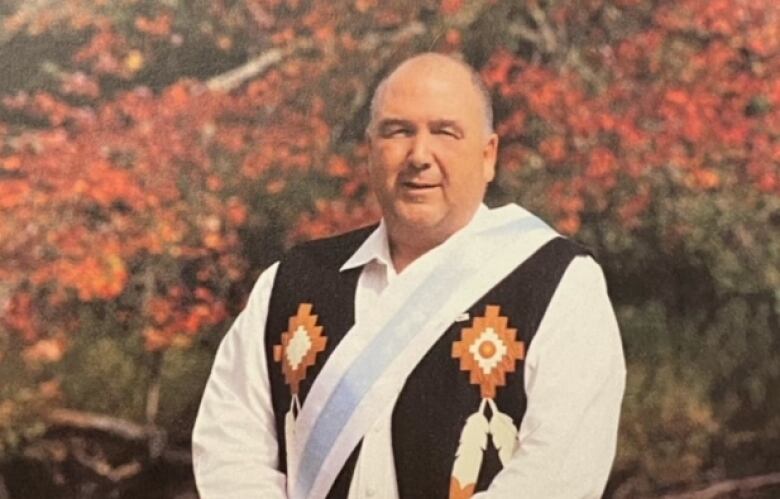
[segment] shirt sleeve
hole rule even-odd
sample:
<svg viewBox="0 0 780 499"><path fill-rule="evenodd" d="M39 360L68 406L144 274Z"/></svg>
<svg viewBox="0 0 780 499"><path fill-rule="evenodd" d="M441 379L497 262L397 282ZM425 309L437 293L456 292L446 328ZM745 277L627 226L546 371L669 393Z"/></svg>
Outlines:
<svg viewBox="0 0 780 499"><path fill-rule="evenodd" d="M200 406L192 435L193 465L197 488L202 499L286 498L286 476L278 470L278 448L263 341L269 300L278 264L274 264L261 275L250 295L248 302L220 344Z"/></svg>
<svg viewBox="0 0 780 499"><path fill-rule="evenodd" d="M590 257L576 257L568 267L550 303L528 352L525 367L525 387L528 405L518 433L518 446L510 461L496 477L487 491L472 496L480 499L527 498L564 499L601 497L614 459L620 409L625 383L625 363L616 319L608 298L606 284L600 268Z"/></svg>

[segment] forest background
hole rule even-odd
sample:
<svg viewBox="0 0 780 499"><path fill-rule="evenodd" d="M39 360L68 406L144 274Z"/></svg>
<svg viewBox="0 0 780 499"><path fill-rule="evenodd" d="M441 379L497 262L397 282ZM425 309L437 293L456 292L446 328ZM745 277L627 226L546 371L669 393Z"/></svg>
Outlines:
<svg viewBox="0 0 780 499"><path fill-rule="evenodd" d="M215 349L260 272L294 242L352 228L375 220L378 212L366 189L364 131L372 89L391 66L413 53L428 50L460 54L480 70L492 92L501 147L497 178L489 190L489 205L518 202L594 250L605 271L622 330L629 371L617 455L606 497L778 497L780 476L780 4L773 0L434 0L381 2L377 0L4 0L0 10L0 498L194 498L188 438Z"/></svg>

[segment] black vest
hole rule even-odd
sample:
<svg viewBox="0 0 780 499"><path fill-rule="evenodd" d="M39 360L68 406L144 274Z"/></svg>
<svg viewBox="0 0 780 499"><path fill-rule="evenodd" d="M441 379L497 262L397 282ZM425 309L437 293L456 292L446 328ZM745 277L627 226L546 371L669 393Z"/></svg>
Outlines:
<svg viewBox="0 0 780 499"><path fill-rule="evenodd" d="M466 418L478 409L481 399L479 386L469 384L469 373L461 370L459 362L452 356L452 344L461 339L461 329L472 326L471 320L453 324L432 347L412 372L401 391L392 415L392 440L399 494L402 499L426 499L447 497L455 454ZM281 472L286 472L286 451L284 418L291 401L290 387L285 382L280 363L274 361L273 346L281 343L281 333L288 329L288 319L295 315L300 303L311 303L328 342L299 386L299 398L302 404L314 380L338 343L354 323L354 296L361 268L339 272L340 268L377 226L373 226L331 238L313 241L295 247L281 260L274 283L266 326L265 346L279 447L279 464ZM527 351L554 292L566 268L575 256L588 254L584 248L564 238L555 238L544 245L468 309L469 317L485 316L486 305L498 305L502 315L509 318L509 327L517 329L517 339L523 341ZM507 373L505 386L500 386L494 399L499 410L512 417L518 428L526 408L524 385L524 364L519 360L513 373ZM496 449L488 443L475 492L485 490L502 467ZM358 446L347 461L329 493L328 498L346 498L360 447Z"/></svg>

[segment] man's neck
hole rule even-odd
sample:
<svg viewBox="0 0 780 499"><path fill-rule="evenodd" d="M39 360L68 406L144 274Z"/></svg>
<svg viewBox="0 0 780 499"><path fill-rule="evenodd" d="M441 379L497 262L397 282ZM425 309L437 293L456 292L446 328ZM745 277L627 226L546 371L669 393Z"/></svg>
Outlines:
<svg viewBox="0 0 780 499"><path fill-rule="evenodd" d="M442 228L430 228L408 227L387 224L387 232L390 254L396 273L400 274L403 270L420 257L443 243L453 235L467 226L473 221L476 211L468 220L454 227Z"/></svg>
<svg viewBox="0 0 780 499"><path fill-rule="evenodd" d="M443 242L446 238L439 240L424 240L419 237L417 241L411 242L411 238L405 237L398 237L388 234L390 252L392 260L396 273L400 273L408 266L417 259Z"/></svg>

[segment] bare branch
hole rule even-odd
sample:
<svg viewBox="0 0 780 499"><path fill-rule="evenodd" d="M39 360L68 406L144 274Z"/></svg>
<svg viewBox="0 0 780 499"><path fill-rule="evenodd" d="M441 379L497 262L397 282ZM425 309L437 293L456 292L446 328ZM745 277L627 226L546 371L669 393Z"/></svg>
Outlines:
<svg viewBox="0 0 780 499"><path fill-rule="evenodd" d="M536 47L543 49L543 44L544 42L540 34L526 25L518 23L513 23L508 28L508 33L513 36L523 39L531 43Z"/></svg>
<svg viewBox="0 0 780 499"><path fill-rule="evenodd" d="M143 469L141 463L134 460L114 467L102 455L93 455L87 452L85 443L80 439L73 439L71 442L72 455L77 462L97 474L113 482L118 482L134 476L140 473Z"/></svg>
<svg viewBox="0 0 780 499"><path fill-rule="evenodd" d="M549 54L556 51L558 44L556 35L550 24L546 14L536 1L528 2L528 11L534 21L537 25L541 36L544 42L542 47L539 47Z"/></svg>
<svg viewBox="0 0 780 499"><path fill-rule="evenodd" d="M207 81L206 86L209 90L216 91L229 91L239 86L244 82L262 73L270 67L280 62L286 54L284 50L277 48L266 51L238 67L211 78Z"/></svg>
<svg viewBox="0 0 780 499"><path fill-rule="evenodd" d="M719 482L697 491L679 494L665 495L661 499L713 499L723 495L735 492L745 492L773 485L780 485L780 471L768 474L755 476L750 477Z"/></svg>
<svg viewBox="0 0 780 499"><path fill-rule="evenodd" d="M97 430L124 439L134 441L144 441L158 433L156 429L140 425L130 421L110 416L67 409L56 409L45 415L45 420L52 425L85 430Z"/></svg>

